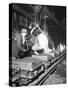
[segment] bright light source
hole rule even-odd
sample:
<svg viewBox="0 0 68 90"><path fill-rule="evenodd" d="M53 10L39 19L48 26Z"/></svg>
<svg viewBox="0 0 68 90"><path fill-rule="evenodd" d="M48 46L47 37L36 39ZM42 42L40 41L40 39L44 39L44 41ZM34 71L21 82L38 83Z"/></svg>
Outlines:
<svg viewBox="0 0 68 90"><path fill-rule="evenodd" d="M47 53L51 52L52 50L53 49L49 49L48 44L49 43L48 40L47 36L43 33L41 33L37 36L38 42L31 48L35 51L40 49L44 49L44 52Z"/></svg>
<svg viewBox="0 0 68 90"><path fill-rule="evenodd" d="M48 46L48 39L46 35L42 33L40 35L39 33L38 39L40 47L41 48L43 48L45 52L46 53L47 53L49 49Z"/></svg>
<svg viewBox="0 0 68 90"><path fill-rule="evenodd" d="M60 44L60 51L61 53L64 49L64 45Z"/></svg>

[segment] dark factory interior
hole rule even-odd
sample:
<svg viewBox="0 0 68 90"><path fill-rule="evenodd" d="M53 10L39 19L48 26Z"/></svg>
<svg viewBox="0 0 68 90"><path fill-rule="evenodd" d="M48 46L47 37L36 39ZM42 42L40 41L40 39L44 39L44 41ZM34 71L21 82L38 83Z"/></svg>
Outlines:
<svg viewBox="0 0 68 90"><path fill-rule="evenodd" d="M12 79L8 81L11 86L15 86L32 85L41 85L52 84L52 82L53 80L53 84L57 84L66 83L66 7L64 6L55 6L49 5L31 4L25 4L13 3L9 5L9 41L10 54L9 57L10 58L9 61L9 79ZM15 70L15 69L22 73L21 74L19 78L19 73L17 77L17 73L17 72L13 70ZM58 78L60 79L58 83L53 79L53 77ZM23 39L23 41L19 39L19 36L22 35ZM19 59L21 63L21 65L18 65ZM27 77L26 73L29 73L28 78L25 77ZM33 69L32 66L29 65L35 65ZM22 34L25 33L25 32L27 31L27 33L26 34ZM36 43L36 42L39 44L38 46ZM19 79L17 81L16 77L17 78ZM45 64L45 62L46 62L48 63ZM43 62L43 63L39 63L41 62ZM38 65L36 65L37 63L38 63ZM46 78L49 77L49 79ZM12 68L11 66L12 63ZM21 71L19 70L22 69ZM12 74L15 73L14 75ZM39 46L40 44L40 48ZM34 62L38 62L36 63ZM47 64L47 68L46 66ZM48 73L49 71L49 75ZM34 75L35 73L35 77ZM21 76L22 74L22 78ZM51 80L50 78L51 76ZM62 76L62 80L61 78ZM28 64L29 63L31 64ZM19 66L16 66L17 65ZM41 73L38 73L39 72Z"/></svg>

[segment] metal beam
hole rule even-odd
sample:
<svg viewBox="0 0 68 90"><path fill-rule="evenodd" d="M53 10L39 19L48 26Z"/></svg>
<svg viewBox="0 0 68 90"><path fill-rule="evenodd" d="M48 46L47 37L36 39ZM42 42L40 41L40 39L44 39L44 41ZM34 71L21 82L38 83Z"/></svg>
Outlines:
<svg viewBox="0 0 68 90"><path fill-rule="evenodd" d="M19 6L17 4L13 4L13 9L17 11L18 12L31 20L33 20L32 16Z"/></svg>

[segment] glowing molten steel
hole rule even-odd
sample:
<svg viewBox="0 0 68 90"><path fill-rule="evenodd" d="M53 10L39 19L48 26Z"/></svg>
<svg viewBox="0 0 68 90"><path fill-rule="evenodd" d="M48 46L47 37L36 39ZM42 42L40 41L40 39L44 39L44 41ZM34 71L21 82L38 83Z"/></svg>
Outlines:
<svg viewBox="0 0 68 90"><path fill-rule="evenodd" d="M44 49L45 54L46 53L48 53L53 50L49 49L48 44L49 43L48 40L47 36L43 33L41 33L37 36L38 42L31 48L35 51L40 49Z"/></svg>
<svg viewBox="0 0 68 90"><path fill-rule="evenodd" d="M32 49L35 51L41 49L45 50L44 51L44 53L48 53L53 50L49 49L48 43L49 44L47 35L47 31L46 33L41 30L38 24L31 30L31 34L33 34L33 33L37 27L38 29L41 33L36 36L36 40L35 45L33 45Z"/></svg>
<svg viewBox="0 0 68 90"><path fill-rule="evenodd" d="M61 52L65 49L65 45L60 44L60 52Z"/></svg>
<svg viewBox="0 0 68 90"><path fill-rule="evenodd" d="M49 51L48 43L48 39L46 35L43 33L41 33L38 37L39 44L41 49L43 48L45 53L48 53Z"/></svg>

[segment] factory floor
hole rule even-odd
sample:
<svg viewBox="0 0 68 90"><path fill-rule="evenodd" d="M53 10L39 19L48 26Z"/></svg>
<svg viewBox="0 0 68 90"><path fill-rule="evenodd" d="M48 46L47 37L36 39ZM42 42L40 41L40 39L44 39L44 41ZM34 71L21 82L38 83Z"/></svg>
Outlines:
<svg viewBox="0 0 68 90"><path fill-rule="evenodd" d="M61 84L65 84L66 82L66 59L64 59L63 62L60 63L57 67L55 71L47 78L43 84L44 85L50 85Z"/></svg>

